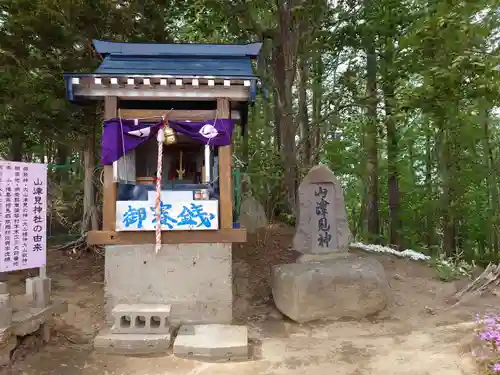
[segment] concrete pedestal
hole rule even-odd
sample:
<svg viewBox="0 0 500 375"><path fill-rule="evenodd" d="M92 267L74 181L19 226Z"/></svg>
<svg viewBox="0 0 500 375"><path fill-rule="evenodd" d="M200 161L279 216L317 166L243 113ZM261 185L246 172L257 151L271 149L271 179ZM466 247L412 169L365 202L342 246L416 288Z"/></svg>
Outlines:
<svg viewBox="0 0 500 375"><path fill-rule="evenodd" d="M248 335L248 328L243 326L212 324L205 325L181 326L173 346L173 353L177 356L192 359L215 361L224 361L245 360L249 360Z"/></svg>
<svg viewBox="0 0 500 375"><path fill-rule="evenodd" d="M166 304L171 305L170 321L174 324L199 323L230 323L232 319L232 277L231 244L215 243L217 244L193 244L163 245L159 253L155 255L154 244L134 245L114 245L106 246L105 261L105 284L106 318L108 325L113 323L112 309L118 304Z"/></svg>

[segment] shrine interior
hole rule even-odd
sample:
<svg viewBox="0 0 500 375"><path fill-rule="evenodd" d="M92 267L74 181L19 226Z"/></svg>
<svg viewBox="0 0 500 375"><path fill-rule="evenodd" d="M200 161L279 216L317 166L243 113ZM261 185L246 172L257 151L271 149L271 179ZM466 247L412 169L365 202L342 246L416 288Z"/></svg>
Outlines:
<svg viewBox="0 0 500 375"><path fill-rule="evenodd" d="M218 147L211 147L209 162L211 180L206 182L204 145L189 137L170 129L165 132L165 142L163 146L163 169L161 185L164 192L173 191L184 191L183 198L192 199L202 199L201 189L207 190L209 199L219 199L219 183ZM158 151L156 139L151 139L135 149L135 159L134 163L136 177L135 182L129 181L118 181L118 201L148 200L148 191L155 191ZM125 110L129 109L136 110L156 110L170 108L177 110L217 110L217 101L135 101L127 100L120 102L120 108ZM241 135L245 134L247 122L248 103L231 102L231 111L239 115L236 123L240 125Z"/></svg>
<svg viewBox="0 0 500 375"><path fill-rule="evenodd" d="M219 195L218 182L218 147L212 147L209 160L211 180L206 182L204 151L204 145L186 136L172 132L170 137L166 136L166 141L163 147L163 169L161 186L163 192L174 191L184 191L190 195L189 199L201 199L201 194L195 194L200 190L205 189L209 190L209 198L218 199ZM135 149L135 161L136 183L118 182L118 200L122 201L133 200L148 200L147 191L155 191L158 152L156 139L151 139ZM188 196L184 194L184 199Z"/></svg>

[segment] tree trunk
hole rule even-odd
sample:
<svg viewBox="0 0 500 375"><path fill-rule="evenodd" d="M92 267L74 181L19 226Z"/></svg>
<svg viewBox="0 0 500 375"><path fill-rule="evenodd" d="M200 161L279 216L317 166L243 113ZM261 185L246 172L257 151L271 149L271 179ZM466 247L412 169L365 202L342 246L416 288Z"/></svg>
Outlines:
<svg viewBox="0 0 500 375"><path fill-rule="evenodd" d="M24 146L24 133L22 132L13 132L12 134L10 146L9 159L12 161L16 161L21 162L23 158Z"/></svg>
<svg viewBox="0 0 500 375"><path fill-rule="evenodd" d="M273 139L278 150L279 150L281 140L279 136L279 142L276 138L278 131L276 130L278 126L278 121L273 121L272 114L276 115L276 111L272 112L272 104L271 102L275 97L274 93L268 93L267 97L261 96L262 104L262 116L264 124L264 132L267 139ZM269 53L269 47L272 46L272 40L262 37L263 41L263 45L259 54L257 62L257 73L263 84L266 91L272 88L269 70L269 62L270 58ZM277 108L277 103L274 99L273 105Z"/></svg>
<svg viewBox="0 0 500 375"><path fill-rule="evenodd" d="M440 144L439 161L442 184L442 192L440 205L441 213L443 237L443 247L446 255L450 257L453 256L456 248L456 239L454 209L454 196L455 196L453 184L457 182L452 180L451 160L452 156L451 151L451 140L449 135L449 131L446 126L446 120L440 120Z"/></svg>
<svg viewBox="0 0 500 375"><path fill-rule="evenodd" d="M320 152L319 153L321 138L321 123L323 96L323 84L324 68L321 54L318 54L314 61L313 66L312 100L312 123L311 142L312 156L311 165L319 164Z"/></svg>
<svg viewBox="0 0 500 375"><path fill-rule="evenodd" d="M433 211L430 204L433 200L432 173L432 143L431 145L432 137L432 130L430 122L426 129L426 130L425 174L426 206L425 235L425 244L428 249L432 249L434 244L434 234L435 230L434 219Z"/></svg>
<svg viewBox="0 0 500 375"><path fill-rule="evenodd" d="M498 255L499 249L499 240L498 236L499 224L497 218L499 211L498 203L499 203L497 180L495 165L492 151L491 150L490 139L489 120L490 116L488 107L483 104L483 108L481 108L481 112L483 132L482 140L483 146L483 157L486 174L486 182L489 192L488 200L489 206L488 221L489 225L486 226L487 234L490 248Z"/></svg>
<svg viewBox="0 0 500 375"><path fill-rule="evenodd" d="M87 138L86 147L84 153L84 188L83 211L83 216L81 229L81 233L83 234L90 230L97 230L99 229L97 209L95 201L95 189L93 181L93 177L95 168L95 127L92 127L92 134Z"/></svg>
<svg viewBox="0 0 500 375"><path fill-rule="evenodd" d="M274 135L275 145L278 152L281 152L282 146L281 125L281 112L280 107L278 101L278 94L276 89L273 93L274 115L275 134Z"/></svg>
<svg viewBox="0 0 500 375"><path fill-rule="evenodd" d="M378 141L377 96L377 63L374 32L374 28L366 28L364 35L364 47L366 55L366 95L367 99L366 112L366 126L364 134L364 144L366 156L366 161L365 170L366 174L365 179L367 195L367 233L370 241L374 243L380 242L379 194L378 189ZM372 6L371 0L364 0L365 13L369 14ZM367 18L366 25L372 25L371 21Z"/></svg>
<svg viewBox="0 0 500 375"><path fill-rule="evenodd" d="M69 172L69 168L67 168L68 160L69 156L68 147L64 144L60 143L57 145L56 158L56 165L57 167L55 173L55 178L56 182L61 183L68 180Z"/></svg>
<svg viewBox="0 0 500 375"><path fill-rule="evenodd" d="M297 214L296 196L297 182L297 161L295 137L296 135L296 128L293 116L293 95L292 90L296 73L298 38L298 26L292 13L298 1L287 1L277 0L278 24L278 28L273 47L273 67L277 97L276 98L279 110L279 123L281 139L281 154L284 171L284 180L286 189L288 205L291 212Z"/></svg>
<svg viewBox="0 0 500 375"><path fill-rule="evenodd" d="M403 248L401 233L401 229L402 225L400 215L400 200L398 166L398 137L395 119L393 111L395 103L395 98L394 75L392 74L392 66L394 62L394 41L390 38L386 38L383 75L383 82L384 104L386 119L385 119L387 138L387 153L388 175L388 192L389 214L390 219L389 226L389 243L400 249Z"/></svg>
<svg viewBox="0 0 500 375"><path fill-rule="evenodd" d="M308 110L307 90L308 86L308 61L304 58L299 58L299 66L298 70L299 74L298 101L298 116L299 120L302 149L302 162L305 170L309 170L311 161L311 143L310 128Z"/></svg>
<svg viewBox="0 0 500 375"><path fill-rule="evenodd" d="M286 188L289 207L291 212L297 214L296 196L297 182L297 160L295 140L295 126L291 111L281 115L281 120L280 125L281 125L283 141L282 150L282 155L284 166L284 179Z"/></svg>
<svg viewBox="0 0 500 375"><path fill-rule="evenodd" d="M40 145L41 145L38 157L39 158L41 163L45 163L46 161L46 153L47 155L46 148L46 140L47 138L45 132L42 130L40 134Z"/></svg>

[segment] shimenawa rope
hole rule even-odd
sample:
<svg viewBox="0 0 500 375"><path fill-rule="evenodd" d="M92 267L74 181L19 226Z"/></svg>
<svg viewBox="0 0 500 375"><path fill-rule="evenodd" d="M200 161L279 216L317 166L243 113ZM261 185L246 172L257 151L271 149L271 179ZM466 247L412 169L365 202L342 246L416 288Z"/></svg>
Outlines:
<svg viewBox="0 0 500 375"><path fill-rule="evenodd" d="M162 124L159 129L157 134L158 148L157 170L156 183L156 200L155 204L156 224L156 239L155 252L157 255L161 248L162 243L161 238L161 188L162 172L163 146L165 138L164 132L164 128L167 122L163 116L162 120Z"/></svg>

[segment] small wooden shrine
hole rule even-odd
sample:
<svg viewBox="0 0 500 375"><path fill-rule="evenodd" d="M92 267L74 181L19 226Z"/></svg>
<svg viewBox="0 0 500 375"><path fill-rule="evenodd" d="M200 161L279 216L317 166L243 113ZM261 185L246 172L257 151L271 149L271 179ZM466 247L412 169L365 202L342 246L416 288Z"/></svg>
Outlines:
<svg viewBox="0 0 500 375"><path fill-rule="evenodd" d="M203 243L229 243L246 241L246 233L233 219L232 153L231 148L233 130L238 126L244 131L247 119L248 104L254 102L258 78L253 73L251 60L257 57L262 43L240 45L118 43L105 41L93 41L95 50L104 60L94 73L69 73L65 75L67 98L72 102L82 104L90 100L105 100L105 118L102 136L101 162L104 166L103 187L103 219L102 230L89 232L88 243L108 245Z"/></svg>

